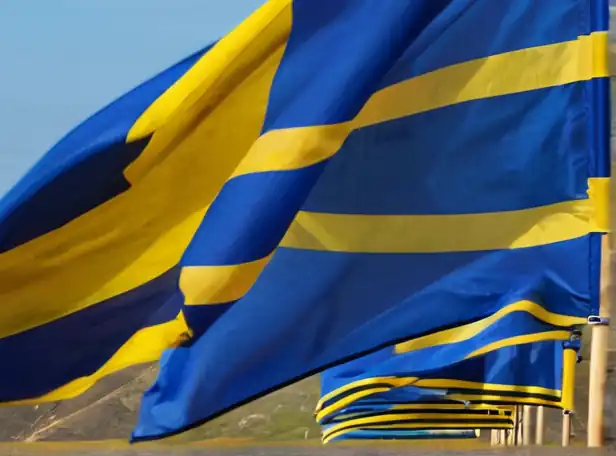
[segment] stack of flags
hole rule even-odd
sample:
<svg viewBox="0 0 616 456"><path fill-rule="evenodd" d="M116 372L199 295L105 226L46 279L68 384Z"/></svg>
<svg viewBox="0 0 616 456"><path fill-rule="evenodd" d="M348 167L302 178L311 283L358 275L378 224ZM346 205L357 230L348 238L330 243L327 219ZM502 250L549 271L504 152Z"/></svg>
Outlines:
<svg viewBox="0 0 616 456"><path fill-rule="evenodd" d="M417 438L441 438L436 431L460 432L470 429L498 429L513 430L517 405L537 405L573 411L573 381L579 348L579 340L575 334L569 341L545 341L508 346L467 358L463 361L442 367L426 366L430 361L428 349L418 350L414 358L401 359L392 376L370 377L374 360L360 359L322 373L322 396L316 411L317 422L322 426L324 443L363 435L367 432L376 439L409 438L407 431L420 432ZM393 367L396 353L381 362ZM406 363L406 371L403 375L402 363Z"/></svg>

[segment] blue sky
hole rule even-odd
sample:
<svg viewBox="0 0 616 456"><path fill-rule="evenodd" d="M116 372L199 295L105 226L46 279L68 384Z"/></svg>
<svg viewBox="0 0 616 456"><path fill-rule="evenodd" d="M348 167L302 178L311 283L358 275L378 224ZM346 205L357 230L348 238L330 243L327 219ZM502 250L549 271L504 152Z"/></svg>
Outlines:
<svg viewBox="0 0 616 456"><path fill-rule="evenodd" d="M142 81L229 31L265 0L0 0L0 197L63 135L94 112Z"/></svg>

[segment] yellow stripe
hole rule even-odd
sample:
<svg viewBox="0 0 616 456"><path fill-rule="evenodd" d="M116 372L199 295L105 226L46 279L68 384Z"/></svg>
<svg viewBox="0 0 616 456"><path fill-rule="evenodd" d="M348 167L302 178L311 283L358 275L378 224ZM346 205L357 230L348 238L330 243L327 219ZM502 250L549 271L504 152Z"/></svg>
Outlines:
<svg viewBox="0 0 616 456"><path fill-rule="evenodd" d="M234 301L245 295L256 280L261 271L270 260L271 256L263 259L238 265L220 266L195 266L183 267L180 275L179 286L184 295L186 305L204 305L226 303Z"/></svg>
<svg viewBox="0 0 616 456"><path fill-rule="evenodd" d="M434 420L436 423L448 420L464 419L473 420L484 421L488 422L502 419L502 417L496 416L472 414L453 414L417 413L415 414L388 414L363 418L354 419L341 423L329 427L324 435L327 436L347 427L361 427L364 425L373 425L384 424L392 421L405 420Z"/></svg>
<svg viewBox="0 0 616 456"><path fill-rule="evenodd" d="M610 178L592 178L588 180L589 184L588 196L593 202L595 209L594 218L594 222L598 231L607 233L607 232L611 231L610 223L610 219L611 182Z"/></svg>
<svg viewBox="0 0 616 456"><path fill-rule="evenodd" d="M575 378L577 359L577 352L573 349L568 348L563 351L562 388L561 406L563 409L573 411L574 407Z"/></svg>
<svg viewBox="0 0 616 456"><path fill-rule="evenodd" d="M513 406L504 406L485 404L448 404L438 403L430 404L422 403L420 404L401 404L392 406L392 410L420 410L426 408L448 410L485 410L504 411L509 412L513 411Z"/></svg>
<svg viewBox="0 0 616 456"><path fill-rule="evenodd" d="M391 390L393 388L387 387L377 387L368 389L348 395L333 404L322 409L321 410L317 409L316 418L317 422L319 422L329 415L334 413L355 402L372 395Z"/></svg>
<svg viewBox="0 0 616 456"><path fill-rule="evenodd" d="M460 404L428 403L424 402L420 404L402 404L392 406L392 410L412 410L429 408L446 410L450 409L455 410L461 409L492 410L512 410L511 406L497 406L485 404ZM375 383L380 383L391 380L391 378L372 378L359 381L352 384L351 387L357 387L361 385L367 385ZM316 408L317 412L322 408L324 402L336 395L337 391L344 389L343 388L333 391L323 396L319 401ZM376 388L368 390L367 396L381 392L387 391L390 389L384 388ZM349 405L366 395L359 395L348 396L352 399L348 404L344 404L344 406ZM417 382L417 378L400 378L404 383L405 379L409 384ZM323 410L318 416L322 416L326 415Z"/></svg>
<svg viewBox="0 0 616 456"><path fill-rule="evenodd" d="M182 312L174 320L158 325L142 329L136 333L99 369L89 376L78 378L63 386L40 397L26 400L12 402L0 403L1 406L37 404L44 402L51 402L73 398L83 393L104 377L134 365L157 361L164 350L174 347L189 336L189 331Z"/></svg>
<svg viewBox="0 0 616 456"><path fill-rule="evenodd" d="M367 103L355 122L356 127L366 126L460 103L528 91L609 76L609 71L604 62L608 47L608 32L596 32L589 36L581 36L576 40L514 51L462 63L434 71L397 84L381 91Z"/></svg>
<svg viewBox="0 0 616 456"><path fill-rule="evenodd" d="M552 407L560 407L560 400L556 400L552 401L533 397L523 397L487 394L457 394L448 395L448 398L455 400L473 401L484 402L489 402L493 401L500 402L514 403L518 405L542 405Z"/></svg>
<svg viewBox="0 0 616 456"><path fill-rule="evenodd" d="M126 192L55 231L0 255L0 299L13 305L0 307L0 337L5 337L57 319L140 286L175 266L197 228L207 208L229 176L272 168L272 157L265 155L262 163L253 158L244 159L257 140L266 111L270 88L284 50L292 19L288 0L276 0L266 3L262 9L220 42L143 114L131 130L130 141L155 132L144 152L124 173L133 186ZM489 61L515 68L514 62L532 62L538 86L602 75L601 65L597 64L590 70L580 64L574 72L570 60L589 63L593 57L581 57L591 49L597 55L605 37L595 33L591 38L510 53L440 70L400 84L377 93L350 128L355 128L437 107L442 104L530 89L516 83L520 76L497 82L504 73L501 68L471 81L483 81L489 76L490 84L474 82L463 97L444 86L439 88L439 98L427 97L422 101L413 87L437 86L444 76L462 75L472 67L479 71L497 67ZM335 127L322 133L333 146L310 147L301 151L285 162L284 167L295 168L333 153L344 134ZM293 144L312 141L303 131L297 130L301 140L285 139ZM215 170L205 180L195 169ZM501 87L501 92L486 92L486 86ZM239 123L243 126L230 132L226 126ZM409 87L413 88L413 98L403 98ZM45 308L41 309L39 296L46 296ZM265 135L261 141L277 141ZM253 71L246 76L246 67ZM279 132L286 137L291 133Z"/></svg>
<svg viewBox="0 0 616 456"><path fill-rule="evenodd" d="M372 385L375 383L395 383L399 381L398 377L387 376L389 377L376 377L359 380L350 384L346 385L323 395L319 400L316 407L316 411L320 410L323 405L323 403L336 396L343 393L348 390L353 388ZM403 383L398 386L409 386Z"/></svg>
<svg viewBox="0 0 616 456"><path fill-rule="evenodd" d="M258 140L248 159L234 172L234 176L258 172L299 169L329 158L337 152L346 138L353 130L455 104L540 89L607 76L608 72L604 63L608 40L606 32L598 32L588 36L582 36L575 40L503 53L450 66L412 78L379 91L373 95L355 119L349 122L328 126L317 126L271 131Z"/></svg>
<svg viewBox="0 0 616 456"><path fill-rule="evenodd" d="M345 397L322 409L325 402L354 388L379 383L393 383L391 378L381 377L379 378L363 379L357 382L352 382L330 392L322 397L317 404L317 421L321 421L327 416L340 410L352 403L363 398L391 389L382 387L361 391ZM403 353L413 350L424 348L423 344L433 342L430 346L435 346L463 341L475 335L476 328L471 328L463 339L456 333L456 329L464 331L465 326L442 332L454 337L454 341L443 342L437 337L443 334L438 333L398 345L403 345L403 351L396 353ZM530 335L513 337L505 339L496 344L491 344L492 350L477 350L473 356L478 356L497 349L525 343L531 343L546 340L545 332ZM538 305L526 301L513 304L510 308L521 310L530 309L530 314L534 311L539 315L545 317L549 320L553 318L555 314L550 314ZM412 385L437 388L439 386L431 384L437 380L420 379L416 377L396 377L395 379L403 385ZM562 331L556 331L547 335L549 341L557 338L561 338L566 335L565 340L570 336L569 332ZM531 389L536 388L536 394L561 394L558 392L538 387L525 387ZM520 391L518 386L497 385L499 390L508 389L512 391ZM486 319L467 326L474 325L493 318L496 314ZM417 348L412 348L415 341L420 341ZM474 387L487 386L482 384L474 383ZM559 316L555 316L557 321L561 321ZM452 385L456 380L448 380ZM481 328L490 326L484 323ZM583 319L575 318L578 323ZM535 306L539 307L543 312L537 310ZM468 355L465 359L472 358Z"/></svg>
<svg viewBox="0 0 616 456"><path fill-rule="evenodd" d="M426 388L439 388L471 389L482 390L486 392L495 391L500 393L507 392L521 393L542 395L560 397L561 391L537 386L511 385L498 384L475 382L452 379L419 379L413 385Z"/></svg>
<svg viewBox="0 0 616 456"><path fill-rule="evenodd" d="M326 160L338 151L352 130L457 103L532 90L604 76L604 67L593 63L599 49L607 47L606 33L598 33L573 41L509 52L444 68L400 83L375 93L353 121L329 126L315 126L271 131L260 137L234 172L233 177L253 173L299 169ZM605 200L606 189L594 184L591 179L591 198L525 210L488 214L429 216L409 216L341 215L300 212L281 243L282 247L345 252L396 253L472 251L528 247L573 239L605 228L606 214L607 206L595 203ZM250 272L242 282L255 281L258 275Z"/></svg>
<svg viewBox="0 0 616 456"><path fill-rule="evenodd" d="M458 343L471 339L498 321L515 312L525 312L546 323L557 326L566 327L585 323L586 319L579 317L573 317L552 313L532 301L520 301L504 307L490 316L476 322L431 334L400 343L395 346L395 353L400 354L435 346ZM376 383L392 382L393 377L376 377L378 378L365 379L345 385L324 395L317 403L317 412L321 409L323 403L351 389Z"/></svg>
<svg viewBox="0 0 616 456"><path fill-rule="evenodd" d="M283 54L291 23L291 10L287 8L271 20L263 32L257 27L241 56L226 63L224 76L225 84L215 86L222 90L203 98L186 100L190 108L175 110L170 94L155 110L159 113L143 123L157 128L143 154L126 173L133 185L127 191L56 230L0 255L0 301L12 304L0 306L0 338L42 325L133 289L157 277L177 265L200 223L209 205L259 136L265 116L271 85ZM189 79L198 80L205 77L206 67L196 67L184 76ZM214 58L223 59L225 46L218 46ZM229 125L241 124L243 128L230 130ZM184 95L175 91L178 100ZM203 177L202 170L207 170L207 178Z"/></svg>
<svg viewBox="0 0 616 456"><path fill-rule="evenodd" d="M403 423L405 424L385 425L374 425L370 426L370 429L440 429L512 429L514 425L510 424L482 423L482 424L449 423ZM352 428L340 431L336 433L329 434L321 439L325 445L335 438L354 431L358 428Z"/></svg>
<svg viewBox="0 0 616 456"><path fill-rule="evenodd" d="M593 185L593 192L588 199L577 200L522 210L479 214L439 215L360 215L316 213L303 211L299 213L281 243L282 247L320 251L373 253L420 253L480 251L533 247L578 238L592 232L602 231L600 225L605 218L599 211L595 197L601 202L604 197L600 190L606 190L601 186Z"/></svg>
<svg viewBox="0 0 616 456"><path fill-rule="evenodd" d="M428 347L461 342L469 339L477 335L498 321L515 312L525 312L546 323L557 326L566 327L586 323L586 318L566 316L549 312L538 304L530 301L520 301L504 307L490 316L476 322L425 336L395 345L395 352L399 354L417 350Z"/></svg>
<svg viewBox="0 0 616 456"><path fill-rule="evenodd" d="M351 122L333 125L304 127L269 131L260 137L244 160L233 173L233 177L248 174L262 172L292 170L309 166L320 162L332 156L339 150L351 131Z"/></svg>
<svg viewBox="0 0 616 456"><path fill-rule="evenodd" d="M381 411L380 414L374 411L361 412L340 414L336 415L334 424L343 423L347 423L350 421L364 418L369 419L380 416L387 415L392 415L391 411L396 410L407 411L423 415L430 413L434 413L433 410L442 410L439 414L444 417L459 416L463 416L467 415L474 416L486 416L483 414L487 411L493 412L492 418L499 418L508 417L513 415L513 409L509 410L500 410L495 407L489 407L485 406L481 408L478 407L464 406L458 409L454 409L450 407L436 407L431 405L421 404L423 408L397 408L393 407L389 410ZM465 412L461 414L451 414L455 410L461 410ZM427 412L428 409L432 411Z"/></svg>
<svg viewBox="0 0 616 456"><path fill-rule="evenodd" d="M361 399L377 393L388 391L393 388L412 385L416 378L386 377L388 378L377 378L365 379L342 387L322 397L317 404L316 412L316 417L317 421L321 421L325 417ZM330 398L356 387L361 386L374 384L381 383L389 384L389 387L374 387L348 395L332 404L326 407L322 408L324 403Z"/></svg>
<svg viewBox="0 0 616 456"><path fill-rule="evenodd" d="M502 396L496 395L492 397L504 397L502 394L506 392L513 392L531 394L560 397L561 393L559 390L554 390L537 386L509 385L492 384L466 381L451 379L420 379L416 377L398 377L400 383L412 384L414 386L428 388L453 388L485 390L486 393L492 391L497 392ZM321 410L323 400L319 401L317 408L317 421L321 421L327 416L340 410L354 402L377 393L388 391L393 388L384 388L380 388L368 389L345 397L338 401ZM354 382L334 391L335 393L344 389L350 389L357 386ZM370 380L374 383L381 383L383 379L365 379L361 381L366 385ZM456 399L461 396L457 393L452 395L448 395L445 399ZM443 408L450 407L450 404L445 404ZM552 405L556 401L547 401Z"/></svg>
<svg viewBox="0 0 616 456"><path fill-rule="evenodd" d="M261 52L254 52L255 37L259 37L257 46L261 47L269 45L270 40L261 38L271 32L275 36L281 32L278 26L271 27L283 14L289 17L292 4L292 0L270 0L258 9L214 46L184 75L154 102L147 109L134 124L127 138L127 143L146 137L163 126L169 120L171 115L177 114L179 110L186 110L193 106L200 97L206 96L213 100L217 97L232 90L227 85L231 76L236 72L235 61L244 60L247 49L251 49L256 55ZM141 167L137 165L133 169Z"/></svg>
<svg viewBox="0 0 616 456"><path fill-rule="evenodd" d="M513 338L502 341L495 342L485 346L473 352L466 357L466 359L482 355L489 352L514 345L520 345L534 342L562 340L568 340L571 335L570 331L548 331L538 334L536 334L517 336Z"/></svg>

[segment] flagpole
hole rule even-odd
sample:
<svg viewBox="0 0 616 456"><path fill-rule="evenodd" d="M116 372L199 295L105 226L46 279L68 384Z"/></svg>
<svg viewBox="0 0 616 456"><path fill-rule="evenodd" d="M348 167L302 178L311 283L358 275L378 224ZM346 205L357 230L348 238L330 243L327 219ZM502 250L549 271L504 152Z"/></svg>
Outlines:
<svg viewBox="0 0 616 456"><path fill-rule="evenodd" d="M536 439L535 441L536 445L543 445L544 441L544 419L545 411L543 406L538 406L536 416Z"/></svg>
<svg viewBox="0 0 616 456"><path fill-rule="evenodd" d="M612 299L611 255L610 241L612 236L608 234L603 236L602 241L601 276L601 287L599 315L589 318L592 338L591 344L590 365L589 394L588 430L588 447L595 448L603 446L603 436L605 397L607 374L610 308Z"/></svg>
<svg viewBox="0 0 616 456"><path fill-rule="evenodd" d="M532 414L532 407L528 405L524 405L523 416L523 446L527 446L531 445L531 436Z"/></svg>
<svg viewBox="0 0 616 456"><path fill-rule="evenodd" d="M516 431L515 446L521 446L523 443L523 426L525 417L524 416L524 410L523 406L519 405L520 406L517 406L518 415Z"/></svg>

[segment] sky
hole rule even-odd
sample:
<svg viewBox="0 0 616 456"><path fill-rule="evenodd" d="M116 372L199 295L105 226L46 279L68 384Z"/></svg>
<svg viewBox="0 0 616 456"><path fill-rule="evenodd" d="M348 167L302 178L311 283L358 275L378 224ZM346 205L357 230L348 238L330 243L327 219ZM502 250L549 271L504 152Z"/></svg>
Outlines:
<svg viewBox="0 0 616 456"><path fill-rule="evenodd" d="M155 74L228 32L264 2L264 0L0 0L0 196L7 192L48 149L75 126L116 98Z"/></svg>

